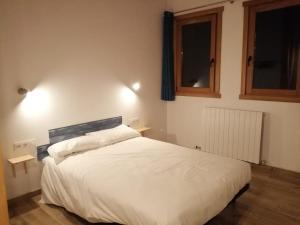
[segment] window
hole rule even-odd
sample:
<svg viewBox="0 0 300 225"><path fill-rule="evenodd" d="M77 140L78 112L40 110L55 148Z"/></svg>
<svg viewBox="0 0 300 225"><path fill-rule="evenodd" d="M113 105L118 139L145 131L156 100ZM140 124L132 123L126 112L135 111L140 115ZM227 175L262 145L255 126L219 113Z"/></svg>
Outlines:
<svg viewBox="0 0 300 225"><path fill-rule="evenodd" d="M209 97L220 97L219 89L220 77L220 60L221 38L222 15L223 7L214 9L188 14L175 17L175 65L176 87L176 95L200 96Z"/></svg>
<svg viewBox="0 0 300 225"><path fill-rule="evenodd" d="M285 101L300 102L300 10L300 0L259 0L259 1L244 2L245 10L243 60L243 64L242 85L240 98L249 99L279 101Z"/></svg>

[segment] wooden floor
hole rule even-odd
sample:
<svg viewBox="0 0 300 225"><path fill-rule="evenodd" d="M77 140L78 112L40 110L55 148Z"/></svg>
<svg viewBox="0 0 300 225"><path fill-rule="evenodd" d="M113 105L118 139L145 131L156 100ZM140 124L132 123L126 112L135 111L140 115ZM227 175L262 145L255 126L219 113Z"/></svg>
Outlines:
<svg viewBox="0 0 300 225"><path fill-rule="evenodd" d="M256 166L252 168L253 178L249 190L245 193L234 203L228 206L218 215L205 225L300 225L300 174L286 171L264 166ZM59 207L44 205L39 203L40 195L28 199L16 202L10 207L11 225L89 225L91 224Z"/></svg>

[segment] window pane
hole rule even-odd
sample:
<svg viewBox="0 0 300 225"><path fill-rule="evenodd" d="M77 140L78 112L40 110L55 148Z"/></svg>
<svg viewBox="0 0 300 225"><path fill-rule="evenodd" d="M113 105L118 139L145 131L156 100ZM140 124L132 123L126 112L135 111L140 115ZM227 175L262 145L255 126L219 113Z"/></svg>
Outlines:
<svg viewBox="0 0 300 225"><path fill-rule="evenodd" d="M298 61L300 44L300 5L268 11L256 13L256 31L255 50L254 61L253 84L253 88L258 89L285 89L294 90L296 89L297 69L299 69Z"/></svg>
<svg viewBox="0 0 300 225"><path fill-rule="evenodd" d="M203 23L198 23L186 25L182 27L182 46L183 50L182 69L182 77L181 86L186 87L196 87L207 88L209 87L210 67L210 59L211 37L211 22L201 22Z"/></svg>

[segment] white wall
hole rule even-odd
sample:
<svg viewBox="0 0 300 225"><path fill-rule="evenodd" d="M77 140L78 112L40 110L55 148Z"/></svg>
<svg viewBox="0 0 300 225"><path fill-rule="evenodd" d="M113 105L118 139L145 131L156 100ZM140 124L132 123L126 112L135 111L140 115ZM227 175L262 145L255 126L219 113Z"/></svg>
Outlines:
<svg viewBox="0 0 300 225"><path fill-rule="evenodd" d="M193 97L177 97L175 102L171 102L167 104L167 125L168 139L173 142L182 145L193 147L199 142L199 127L201 124L200 117L202 109L207 106L221 107L263 111L266 115L264 120L264 124L262 146L262 158L266 160L268 165L300 172L300 103L294 103L272 102L263 101L239 100L241 77L242 44L243 32L243 9L242 2L239 1L233 4L226 3L223 18L222 46L221 61L221 89L222 99L216 99ZM212 1L190 0L168 0L168 9L176 11L191 8Z"/></svg>
<svg viewBox="0 0 300 225"><path fill-rule="evenodd" d="M1 144L6 158L20 155L24 153L13 151L12 144L17 141L35 138L38 145L48 143L48 129L115 116L122 115L125 122L134 117L139 117L142 123L150 125L153 129L150 134L154 138L163 139L166 126L166 106L160 99L162 35L161 16L165 5L163 0L100 0L2 0L0 4L0 64ZM25 175L20 165L17 169L17 178L13 178L10 167L6 163L6 179L9 199L40 188L41 163L31 162L29 166L29 174ZM19 85L31 89L40 96L35 102L31 102L18 96L16 90ZM135 81L140 81L142 88L136 95L127 88ZM23 152L36 152L33 148Z"/></svg>
<svg viewBox="0 0 300 225"><path fill-rule="evenodd" d="M176 101L165 105L160 99L161 53L161 16L164 6L164 0L130 0L124 1L118 0L1 0L0 8L0 142L6 158L24 154L12 150L13 142L34 138L38 145L48 143L47 129L120 115L126 120L135 117L140 117L142 123L149 124L153 129L150 135L155 138L163 139L167 123L168 137L170 141L193 148L199 139L198 128L201 123L200 119L201 109L206 106L211 106L259 110L266 112L263 136L263 157L271 165L300 172L300 104L243 100L239 100L241 69L243 9L240 1L232 5L226 4L223 19L222 57L221 74L221 99L189 97L177 97ZM21 167L17 167L17 178L13 178L9 165L5 163L7 187L10 198L38 189L40 180L41 164L31 161L28 175L25 175ZM31 104L17 95L16 90L19 85L32 89L43 97L38 101ZM168 8L176 10L188 8L212 1L188 0L168 0ZM141 81L142 89L135 95L126 88L136 81ZM29 149L25 152L34 153L35 149Z"/></svg>

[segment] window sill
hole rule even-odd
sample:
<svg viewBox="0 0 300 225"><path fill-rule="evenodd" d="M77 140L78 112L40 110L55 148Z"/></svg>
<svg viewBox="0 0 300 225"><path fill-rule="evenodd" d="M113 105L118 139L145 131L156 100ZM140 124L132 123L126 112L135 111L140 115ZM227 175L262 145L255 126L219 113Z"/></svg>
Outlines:
<svg viewBox="0 0 300 225"><path fill-rule="evenodd" d="M239 99L248 100L255 100L270 101L287 102L289 102L300 103L300 96L292 96L294 97L288 96L272 96L262 95L244 94L240 94Z"/></svg>
<svg viewBox="0 0 300 225"><path fill-rule="evenodd" d="M177 91L176 94L176 96L184 96L199 97L215 98L221 98L221 94L219 93L207 93L191 92L181 92Z"/></svg>

